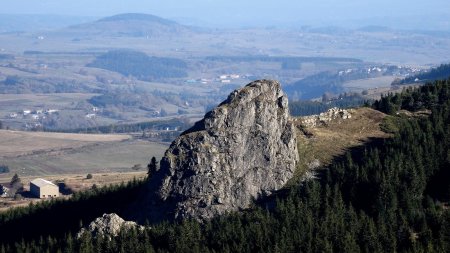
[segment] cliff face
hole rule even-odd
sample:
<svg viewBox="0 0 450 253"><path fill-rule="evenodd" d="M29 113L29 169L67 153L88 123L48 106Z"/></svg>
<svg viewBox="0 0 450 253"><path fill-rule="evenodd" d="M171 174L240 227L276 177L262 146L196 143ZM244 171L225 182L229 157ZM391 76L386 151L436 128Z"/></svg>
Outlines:
<svg viewBox="0 0 450 253"><path fill-rule="evenodd" d="M266 80L252 82L245 87L231 93L228 98L212 111L206 114L204 119L178 137L170 146L160 163L160 168L151 179L149 185L149 191L153 192L149 215L151 220L162 213L165 219L177 219L188 218L205 219L231 211L247 208L253 200L262 195L268 195L273 191L280 189L293 175L298 159L295 128L291 121L288 110L288 101L278 82Z"/></svg>

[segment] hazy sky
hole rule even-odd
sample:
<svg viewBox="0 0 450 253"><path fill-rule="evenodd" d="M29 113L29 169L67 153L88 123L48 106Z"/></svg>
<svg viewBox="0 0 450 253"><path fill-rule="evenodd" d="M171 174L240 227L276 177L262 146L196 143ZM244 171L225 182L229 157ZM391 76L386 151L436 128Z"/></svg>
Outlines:
<svg viewBox="0 0 450 253"><path fill-rule="evenodd" d="M52 14L94 16L100 17L129 12L149 13L167 18L183 18L199 20L212 24L231 25L240 24L244 25L261 24L265 25L301 22L305 21L333 25L333 22L338 22L344 20L355 20L371 18L398 17L408 17L423 14L427 15L450 14L450 0L444 0L348 0L243 0L237 1L231 0L133 0L13 0L6 0L1 2L0 13L9 14Z"/></svg>

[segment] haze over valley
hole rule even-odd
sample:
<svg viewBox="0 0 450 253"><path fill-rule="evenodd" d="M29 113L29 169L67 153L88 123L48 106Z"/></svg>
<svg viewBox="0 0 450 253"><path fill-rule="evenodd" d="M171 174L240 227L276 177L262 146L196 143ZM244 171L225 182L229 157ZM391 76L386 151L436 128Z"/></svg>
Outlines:
<svg viewBox="0 0 450 253"><path fill-rule="evenodd" d="M444 0L416 1L344 1L324 0L301 2L289 0L233 1L218 0L166 1L15 0L3 4L0 14L0 252L367 252L449 252L450 248L450 117L450 3Z"/></svg>
<svg viewBox="0 0 450 253"><path fill-rule="evenodd" d="M130 123L177 118L192 122L221 101L232 90L256 79L278 79L292 100L320 99L325 92L337 96L345 92L352 93L379 94L390 89L392 81L415 74L448 61L445 57L450 49L449 32L416 31L402 30L376 26L353 28L300 26L295 28L216 28L192 26L148 14L129 13L116 15L95 20L54 29L42 29L28 25L23 31L7 28L1 33L0 82L1 91L0 100L9 105L1 108L0 117L4 126L17 129L43 128L57 130L70 130L122 123ZM46 94L47 100L37 103L27 94ZM56 114L38 115L46 110L56 110ZM70 100L58 101L60 96L66 96Z"/></svg>

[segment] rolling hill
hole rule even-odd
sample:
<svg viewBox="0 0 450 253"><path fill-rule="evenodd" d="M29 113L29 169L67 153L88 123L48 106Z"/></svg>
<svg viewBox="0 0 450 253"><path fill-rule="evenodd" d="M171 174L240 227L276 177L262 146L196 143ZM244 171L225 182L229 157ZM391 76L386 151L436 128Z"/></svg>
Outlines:
<svg viewBox="0 0 450 253"><path fill-rule="evenodd" d="M120 14L100 19L96 21L68 27L68 28L61 30L57 33L77 35L78 37L89 36L123 37L138 37L151 38L161 36L174 35L192 32L191 28L182 25L170 20L165 19L149 14L128 13L126 14Z"/></svg>

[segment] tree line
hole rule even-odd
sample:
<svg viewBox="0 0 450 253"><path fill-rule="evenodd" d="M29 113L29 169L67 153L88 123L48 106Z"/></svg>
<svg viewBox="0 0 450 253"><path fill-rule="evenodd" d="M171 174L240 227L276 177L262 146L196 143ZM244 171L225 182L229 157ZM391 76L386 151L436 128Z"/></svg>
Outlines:
<svg viewBox="0 0 450 253"><path fill-rule="evenodd" d="M370 102L361 96L355 96L341 96L334 100L326 102L322 102L306 100L289 101L289 111L292 116L303 116L316 115L326 111L333 107L344 108L352 108L359 107Z"/></svg>
<svg viewBox="0 0 450 253"><path fill-rule="evenodd" d="M187 75L186 69L187 65L183 60L171 58L153 57L149 56L142 52L130 50L113 50L96 57L96 59L91 63L86 66L91 67L100 68L120 73L126 76L130 75L135 77L138 79L148 81L164 78L175 78L186 77Z"/></svg>

